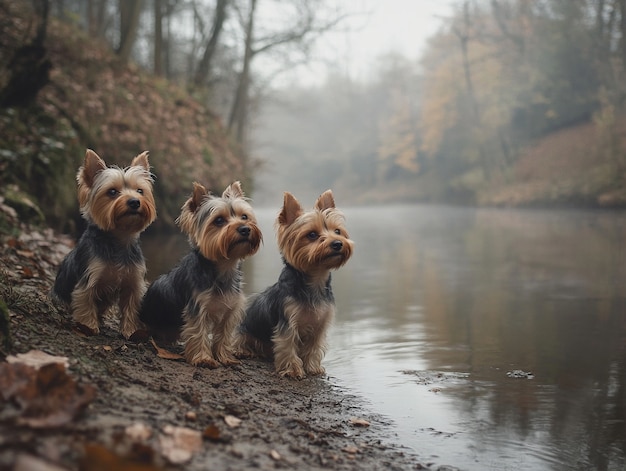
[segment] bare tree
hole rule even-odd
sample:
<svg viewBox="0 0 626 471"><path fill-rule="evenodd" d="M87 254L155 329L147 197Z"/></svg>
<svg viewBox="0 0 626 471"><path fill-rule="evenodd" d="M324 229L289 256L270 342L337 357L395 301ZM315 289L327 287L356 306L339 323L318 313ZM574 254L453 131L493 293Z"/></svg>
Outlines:
<svg viewBox="0 0 626 471"><path fill-rule="evenodd" d="M217 0L217 4L216 6L212 24L211 32L206 43L203 54L193 78L193 84L196 86L200 86L207 81L211 68L213 58L217 49L219 38L223 28L223 26L227 16L227 7L230 1L231 0Z"/></svg>
<svg viewBox="0 0 626 471"><path fill-rule="evenodd" d="M107 26L107 17L106 13L108 0L88 0L87 5L87 25L88 33L93 37L103 37Z"/></svg>
<svg viewBox="0 0 626 471"><path fill-rule="evenodd" d="M141 12L142 0L119 0L120 26L120 41L116 52L122 61L123 62L128 62L135 40L138 28L140 12Z"/></svg>
<svg viewBox="0 0 626 471"><path fill-rule="evenodd" d="M154 65L153 70L155 75L162 76L164 71L163 62L163 9L162 0L154 0L154 33L153 56Z"/></svg>
<svg viewBox="0 0 626 471"><path fill-rule="evenodd" d="M228 129L235 138L237 142L245 147L249 116L251 76L251 64L254 58L282 46L299 46L302 50L306 51L312 42L322 34L335 28L344 18L341 14L326 20L318 19L318 10L319 2L313 2L305 0L293 0L292 5L296 7L298 14L296 21L289 27L280 31L270 31L262 37L256 37L258 0L250 0L247 15L245 15L238 11L240 20L243 25L244 35L244 52L236 89L228 121Z"/></svg>

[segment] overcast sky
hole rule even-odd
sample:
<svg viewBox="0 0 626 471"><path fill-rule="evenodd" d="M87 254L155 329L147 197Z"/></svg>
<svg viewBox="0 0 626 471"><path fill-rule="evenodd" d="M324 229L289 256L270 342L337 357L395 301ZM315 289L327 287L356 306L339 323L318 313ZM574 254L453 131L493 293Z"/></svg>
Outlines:
<svg viewBox="0 0 626 471"><path fill-rule="evenodd" d="M318 41L314 56L328 60L345 73L356 79L366 79L370 78L376 58L390 52L397 52L410 59L418 59L422 53L426 40L438 30L442 22L442 18L450 17L452 5L457 4L460 0L349 0L341 3L351 14L341 28L341 32L328 33ZM318 63L307 67L306 81L314 83L323 81L327 67ZM303 77L299 76L298 81Z"/></svg>

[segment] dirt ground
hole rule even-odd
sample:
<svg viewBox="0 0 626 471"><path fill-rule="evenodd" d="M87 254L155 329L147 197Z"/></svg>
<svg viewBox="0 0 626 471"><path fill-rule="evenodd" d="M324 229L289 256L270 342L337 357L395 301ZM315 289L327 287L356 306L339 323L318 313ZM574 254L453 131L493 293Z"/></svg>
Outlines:
<svg viewBox="0 0 626 471"><path fill-rule="evenodd" d="M153 344L127 342L118 333L113 319L98 336L87 337L76 331L67 312L52 302L48 296L57 265L69 248L71 241L47 231L38 232L23 228L20 236L3 236L0 252L0 297L8 307L8 330L6 312L0 322L0 363L0 469L31 470L79 469L86 470L129 470L184 469L189 470L298 469L366 470L431 469L409 450L397 444L388 420L367 410L359 398L335 386L326 377L296 381L278 377L268 362L248 360L235 367L212 370L194 367L183 362L159 357ZM67 358L68 368L54 364L36 369L16 361L15 355L34 350Z"/></svg>

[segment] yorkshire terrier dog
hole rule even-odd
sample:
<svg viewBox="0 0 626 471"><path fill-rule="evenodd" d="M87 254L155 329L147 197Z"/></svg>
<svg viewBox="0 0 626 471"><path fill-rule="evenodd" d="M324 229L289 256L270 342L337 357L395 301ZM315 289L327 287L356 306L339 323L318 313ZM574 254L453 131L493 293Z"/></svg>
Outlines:
<svg viewBox="0 0 626 471"><path fill-rule="evenodd" d="M139 235L156 219L156 210L152 192L153 177L150 171L147 151L136 156L128 168L110 167L92 150L87 150L84 162L77 175L79 204L82 216L87 222L87 226L74 249L68 254L59 267L52 294L68 305L79 328L90 335L97 334L103 314L117 302L121 316L120 332L127 339L140 328L138 312L146 287L146 266L139 242Z"/></svg>
<svg viewBox="0 0 626 471"><path fill-rule="evenodd" d="M243 259L256 253L262 241L262 236L252 208L245 197L239 182L233 182L223 193L221 198L210 193L200 184L194 182L192 195L184 204L177 222L183 232L188 235L192 250L168 273L159 277L148 289L142 305L140 317L149 327L154 335L171 341L180 338L184 344L184 356L187 362L193 365L215 368L221 364L230 365L239 363L234 354L234 334L242 317L245 300L241 287L242 283L241 263Z"/></svg>
<svg viewBox="0 0 626 471"><path fill-rule="evenodd" d="M353 251L353 245L344 226L344 215L336 208L331 190L327 190L317 200L314 210L305 212L293 195L288 192L284 193L284 203L276 222L278 244L284 263L278 282L252 298L240 326L239 349L242 356L257 355L273 358L278 375L299 379L309 375L319 375L325 372L321 362L325 354L327 330L334 317L335 307L330 271L345 265Z"/></svg>

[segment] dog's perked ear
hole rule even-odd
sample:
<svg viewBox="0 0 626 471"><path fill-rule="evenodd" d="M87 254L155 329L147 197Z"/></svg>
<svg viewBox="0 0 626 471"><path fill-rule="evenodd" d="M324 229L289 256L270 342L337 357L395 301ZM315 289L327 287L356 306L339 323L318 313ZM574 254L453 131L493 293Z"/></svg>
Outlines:
<svg viewBox="0 0 626 471"><path fill-rule="evenodd" d="M144 151L133 159L131 163L131 166L138 166L142 167L148 172L150 171L150 167L148 159L149 153L148 151Z"/></svg>
<svg viewBox="0 0 626 471"><path fill-rule="evenodd" d="M87 149L83 166L79 170L77 177L78 183L84 185L88 188L92 188L97 174L101 171L106 169L106 164L92 149Z"/></svg>
<svg viewBox="0 0 626 471"><path fill-rule="evenodd" d="M225 189L222 195L222 198L227 199L231 199L242 198L245 196L243 190L242 190L240 181L235 181Z"/></svg>
<svg viewBox="0 0 626 471"><path fill-rule="evenodd" d="M335 208L335 204L332 192L330 189L320 195L317 200L315 206L317 210L323 211L329 209Z"/></svg>
<svg viewBox="0 0 626 471"><path fill-rule="evenodd" d="M200 207L202 203L209 193L204 186L197 182L193 182L193 187L192 194L189 200L188 207L190 211L195 212Z"/></svg>
<svg viewBox="0 0 626 471"><path fill-rule="evenodd" d="M280 212L278 218L278 223L283 226L288 226L292 224L303 212L303 208L294 196L288 192L284 192L284 200L283 207Z"/></svg>

